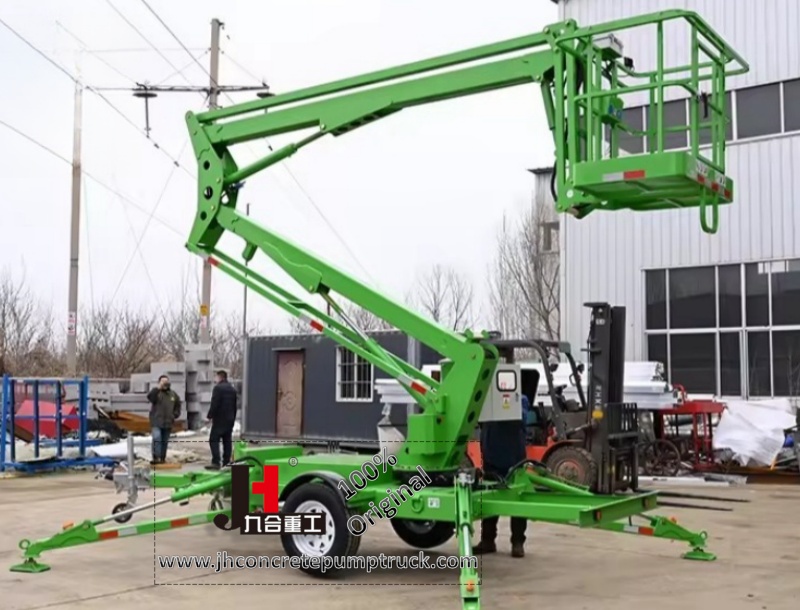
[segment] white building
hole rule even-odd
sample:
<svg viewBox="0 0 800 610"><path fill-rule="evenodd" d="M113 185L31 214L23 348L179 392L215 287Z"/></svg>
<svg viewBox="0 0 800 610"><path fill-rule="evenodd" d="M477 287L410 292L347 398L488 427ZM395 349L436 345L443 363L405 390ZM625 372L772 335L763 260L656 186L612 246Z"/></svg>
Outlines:
<svg viewBox="0 0 800 610"><path fill-rule="evenodd" d="M683 384L691 393L751 397L800 395L800 199L800 93L800 0L559 0L561 19L571 18L583 26L674 8L696 11L750 63L750 73L727 80L732 121L727 148L727 173L735 182L735 201L721 208L719 233L710 236L701 231L698 209L645 213L597 212L580 221L563 215L560 228L561 274L561 336L578 347L584 345L589 321L583 302L604 301L628 307L626 359L665 361L672 383ZM635 31L619 33L627 56L633 57L638 66L653 66L655 46L652 35L637 35ZM687 103L674 93L665 117L679 117L684 126ZM665 55L688 54L689 44L687 38L668 48ZM642 125L643 107L627 109L625 121ZM646 151L646 142L638 141L628 151ZM687 146L673 142L673 149Z"/></svg>

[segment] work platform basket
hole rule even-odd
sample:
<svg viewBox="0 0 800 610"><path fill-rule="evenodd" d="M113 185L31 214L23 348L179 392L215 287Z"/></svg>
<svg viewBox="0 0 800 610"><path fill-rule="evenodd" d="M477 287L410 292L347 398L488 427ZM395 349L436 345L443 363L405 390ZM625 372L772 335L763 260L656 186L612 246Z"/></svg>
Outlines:
<svg viewBox="0 0 800 610"><path fill-rule="evenodd" d="M747 63L697 14L686 11L667 11L580 29L571 22L552 34L551 44L557 49L550 116L557 146L554 192L558 209L582 217L592 211L628 209L638 211L699 207L703 231L714 233L718 227L718 206L733 201L734 185L725 168L726 133L729 111L726 107L726 78L749 71ZM664 113L670 99L687 99L686 124L678 124ZM641 130L623 121L623 109L633 105L646 107L646 119ZM622 138L638 137L647 144L639 154L627 154L620 146ZM627 33L634 33L639 65L625 55L621 39ZM669 134L687 134L683 149L667 146Z"/></svg>

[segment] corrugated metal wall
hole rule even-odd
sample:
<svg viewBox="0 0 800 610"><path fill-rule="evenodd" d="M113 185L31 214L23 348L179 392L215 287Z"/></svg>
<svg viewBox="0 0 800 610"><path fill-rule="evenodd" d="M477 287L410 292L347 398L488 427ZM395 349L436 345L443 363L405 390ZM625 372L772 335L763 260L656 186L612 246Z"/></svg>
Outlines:
<svg viewBox="0 0 800 610"><path fill-rule="evenodd" d="M664 10L681 9L695 11L707 22L747 60L751 68L749 73L731 80L728 88L738 88L793 78L800 74L800 51L796 36L800 28L800 2L796 0L562 0L560 7L562 18L574 19L583 26ZM653 69L655 62L653 39L641 35L641 31L630 30L636 37L620 33L627 56L634 57L637 67ZM688 30L676 22L665 28L666 36L676 36L665 52L665 61L688 63Z"/></svg>
<svg viewBox="0 0 800 610"><path fill-rule="evenodd" d="M800 135L783 135L758 141L745 141L728 144L728 172L735 181L735 202L721 212L721 231L711 237L700 230L699 211L691 210L635 214L627 212L597 213L579 222L564 215L561 228L561 268L562 337L578 345L585 341L589 320L583 302L601 300L628 307L626 356L628 360L645 359L643 270L647 268L683 266L800 257L800 210L795 211L794 193L800 191ZM584 25L630 16L633 3L637 14L673 8L695 10L723 35L750 63L752 71L737 83L741 87L800 77L800 48L795 37L800 28L800 2L796 0L636 0L568 0L562 11ZM625 37L626 55L643 46L643 40Z"/></svg>

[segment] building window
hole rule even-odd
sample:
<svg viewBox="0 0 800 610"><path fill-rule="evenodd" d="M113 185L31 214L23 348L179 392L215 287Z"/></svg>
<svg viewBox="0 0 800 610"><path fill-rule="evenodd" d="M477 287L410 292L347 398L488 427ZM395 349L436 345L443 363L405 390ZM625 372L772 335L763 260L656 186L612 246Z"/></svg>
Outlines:
<svg viewBox="0 0 800 610"><path fill-rule="evenodd" d="M729 142L733 140L733 126L734 122L733 118L732 95L730 91L725 94L724 105L725 115L728 120L726 123L726 141ZM698 99L698 117L699 123L704 123L710 121L713 117L711 108L708 109L708 115L707 117L703 102ZM702 127L699 132L699 145L706 145L711 143L711 127Z"/></svg>
<svg viewBox="0 0 800 610"><path fill-rule="evenodd" d="M622 121L626 128L631 131L640 132L644 131L644 118L643 107L638 106L624 109L622 115ZM619 130L618 135L619 149L632 154L640 154L644 152L644 137L639 135L633 135Z"/></svg>
<svg viewBox="0 0 800 610"><path fill-rule="evenodd" d="M647 270L644 277L646 341L648 360L664 363L669 382L682 386L690 393L735 397L800 397L800 259L684 268Z"/></svg>
<svg viewBox="0 0 800 610"><path fill-rule="evenodd" d="M373 382L374 368L372 364L346 348L337 347L336 354L336 400L340 402L373 402Z"/></svg>
<svg viewBox="0 0 800 610"><path fill-rule="evenodd" d="M646 313L646 324L648 329L666 329L667 312L666 277L666 270L656 270L646 274L646 300L647 304Z"/></svg>
<svg viewBox="0 0 800 610"><path fill-rule="evenodd" d="M800 131L800 78L786 81L735 90L725 92L724 109L727 120L725 138L727 142ZM665 133L665 150L687 149L691 144L690 133L688 129L693 105L697 105L699 123L709 123L713 118L713 109L707 107L702 99L687 98L680 100L672 100L664 103L664 128L688 127L686 130L677 130ZM624 108L622 119L627 128L636 131L645 131L645 125L652 126L656 117L649 104ZM640 154L647 150L656 150L656 144L643 136L620 133L619 138L620 149L632 154ZM702 127L699 131L699 144L703 146L711 143L711 127ZM606 129L606 140L608 140L608 129ZM781 89L784 95L781 101Z"/></svg>
<svg viewBox="0 0 800 610"><path fill-rule="evenodd" d="M780 83L771 84L736 90L737 102L737 138L741 139L774 134L782 132L781 117L780 92Z"/></svg>
<svg viewBox="0 0 800 610"><path fill-rule="evenodd" d="M784 131L789 132L800 130L800 79L784 82Z"/></svg>
<svg viewBox="0 0 800 610"><path fill-rule="evenodd" d="M688 144L688 132L687 103L686 99L668 101L663 103L663 124L665 129L674 128L681 128L680 131L664 132L664 150L686 148ZM649 130L655 130L657 125L657 105L647 105L646 122ZM648 138L648 151L658 151L658 145L654 138Z"/></svg>
<svg viewBox="0 0 800 610"><path fill-rule="evenodd" d="M800 325L800 259L776 262L770 266L771 278L772 325Z"/></svg>
<svg viewBox="0 0 800 610"><path fill-rule="evenodd" d="M555 252L558 250L559 240L558 238L559 234L559 221L553 221L551 222L545 222L541 223L542 231L542 252L547 253Z"/></svg>
<svg viewBox="0 0 800 610"><path fill-rule="evenodd" d="M715 267L694 267L670 270L669 276L670 328L707 328L716 326L715 279Z"/></svg>
<svg viewBox="0 0 800 610"><path fill-rule="evenodd" d="M740 327L742 322L741 311L742 313L741 265L726 265L718 267L718 291L719 327Z"/></svg>

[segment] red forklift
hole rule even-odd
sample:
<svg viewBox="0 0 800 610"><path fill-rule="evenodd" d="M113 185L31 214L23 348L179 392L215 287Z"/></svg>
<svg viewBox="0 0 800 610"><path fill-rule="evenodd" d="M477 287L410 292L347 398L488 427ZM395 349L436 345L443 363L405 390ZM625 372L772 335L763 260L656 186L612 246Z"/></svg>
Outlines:
<svg viewBox="0 0 800 610"><path fill-rule="evenodd" d="M586 351L588 355L588 399L584 392L582 381L585 366L576 364L569 343L538 340L507 340L499 338L492 341L506 362L514 362L519 350L532 351L542 363L548 389L549 402L537 401L541 374L535 369L522 369L521 374L521 392L529 398L531 408L526 422L527 456L530 461L537 462L559 477L585 486L595 493L608 494L638 489L639 423L636 404L623 402L625 323L625 308L604 303L586 303L592 312ZM570 383L576 388L577 400L564 397L565 384L556 386L553 375L560 357L564 357L571 368ZM468 446L468 457L477 468L482 464L479 440L472 440Z"/></svg>

